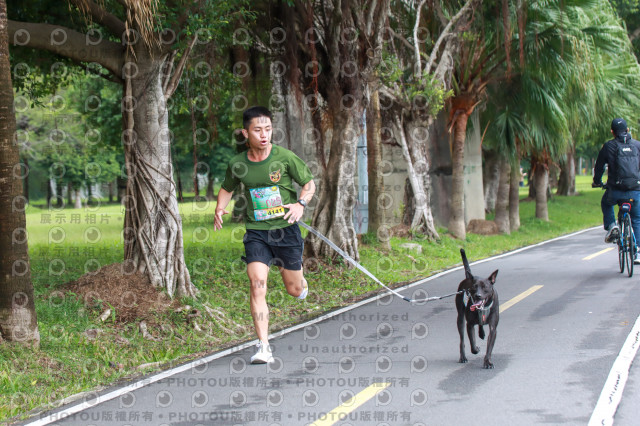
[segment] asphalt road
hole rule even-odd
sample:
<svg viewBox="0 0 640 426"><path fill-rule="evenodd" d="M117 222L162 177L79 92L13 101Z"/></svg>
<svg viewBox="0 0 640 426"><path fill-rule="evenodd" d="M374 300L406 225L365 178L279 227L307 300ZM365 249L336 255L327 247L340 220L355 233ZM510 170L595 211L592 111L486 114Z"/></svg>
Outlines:
<svg viewBox="0 0 640 426"><path fill-rule="evenodd" d="M179 425L213 424L290 425L359 425L480 424L503 425L558 424L588 424L613 363L640 313L635 294L640 286L640 267L633 279L617 272L617 253L612 250L587 260L583 259L606 248L601 229L595 229L470 266L474 274L485 276L499 268L496 285L502 308L493 356L494 370L481 368L486 344L480 340L481 354L471 355L466 341L468 364L459 364L458 337L453 297L416 306L389 295L334 313L333 317L303 327L272 339L276 361L269 365L249 365L253 347L216 355L209 361L181 368L185 371L147 378L147 386L137 384L123 390L111 389L86 398L83 412L59 411L41 416L41 424L96 425L162 424ZM640 373L637 365L633 366L614 422L618 425L637 425L640 412ZM455 291L465 272L458 268L403 291L404 295L419 297L447 294Z"/></svg>

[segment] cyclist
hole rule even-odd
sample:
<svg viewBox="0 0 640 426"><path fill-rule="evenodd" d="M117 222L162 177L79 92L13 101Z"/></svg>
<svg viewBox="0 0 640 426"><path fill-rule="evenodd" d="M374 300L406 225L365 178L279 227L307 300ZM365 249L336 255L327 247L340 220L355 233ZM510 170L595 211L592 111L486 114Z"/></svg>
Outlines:
<svg viewBox="0 0 640 426"><path fill-rule="evenodd" d="M626 121L621 118L615 118L611 124L611 132L614 138L606 142L599 152L594 169L593 184L601 187L605 164L608 166L607 188L601 200L601 207L603 215L603 224L606 231L605 243L613 243L621 233L615 219L614 207L619 199L633 199L632 208L630 212L633 230L636 237L640 236L640 142L631 137ZM640 264L640 260L636 259L634 264Z"/></svg>

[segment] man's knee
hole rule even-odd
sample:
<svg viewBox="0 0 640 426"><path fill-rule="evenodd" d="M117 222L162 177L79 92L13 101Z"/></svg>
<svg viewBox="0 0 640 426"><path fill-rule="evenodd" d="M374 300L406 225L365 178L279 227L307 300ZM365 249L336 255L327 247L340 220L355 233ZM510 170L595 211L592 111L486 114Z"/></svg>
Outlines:
<svg viewBox="0 0 640 426"><path fill-rule="evenodd" d="M304 287L304 279L290 279L292 280L285 281L285 286L288 291L289 292L294 291L294 292L298 291Z"/></svg>
<svg viewBox="0 0 640 426"><path fill-rule="evenodd" d="M264 296L266 293L266 280L262 279L254 279L250 281L251 287L251 295L254 297L260 296Z"/></svg>

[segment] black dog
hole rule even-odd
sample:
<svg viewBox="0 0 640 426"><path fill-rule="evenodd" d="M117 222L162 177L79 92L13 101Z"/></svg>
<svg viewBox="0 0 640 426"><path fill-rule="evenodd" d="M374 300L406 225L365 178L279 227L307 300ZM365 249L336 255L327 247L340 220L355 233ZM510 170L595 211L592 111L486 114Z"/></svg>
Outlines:
<svg viewBox="0 0 640 426"><path fill-rule="evenodd" d="M498 270L494 271L488 278L484 279L475 276L471 273L469 264L464 250L460 249L461 255L464 266L466 278L459 284L458 291L463 293L457 294L455 300L457 311L457 325L460 337L460 363L466 363L467 359L465 354L464 337L464 329L465 317L467 322L466 326L472 353L477 354L479 350L475 343L474 326L479 325L478 334L482 340L485 336L483 325L489 324L489 336L487 342L487 349L483 365L484 369L492 369L491 356L496 337L496 330L499 319L499 306L498 295L494 288L496 278Z"/></svg>

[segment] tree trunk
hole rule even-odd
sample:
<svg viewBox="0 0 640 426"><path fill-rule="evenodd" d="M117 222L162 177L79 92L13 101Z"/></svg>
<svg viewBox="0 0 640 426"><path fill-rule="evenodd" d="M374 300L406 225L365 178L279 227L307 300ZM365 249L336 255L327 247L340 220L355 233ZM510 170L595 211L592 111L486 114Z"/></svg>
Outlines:
<svg viewBox="0 0 640 426"><path fill-rule="evenodd" d="M122 177L118 177L116 181L117 183L117 194L118 200L117 198L118 203L122 203L126 196L126 193L127 179L126 179Z"/></svg>
<svg viewBox="0 0 640 426"><path fill-rule="evenodd" d="M363 134L362 119L365 103L365 95L371 82L376 80L375 73L381 57L384 29L389 15L389 0L383 0L369 3L353 0L329 3L317 2L294 2L280 8L282 23L287 34L287 41L283 48L283 58L290 71L286 76L292 81L291 87L300 87L305 94L314 97L307 102L314 111L312 121L320 143L316 153L323 172L322 179L318 187L318 196L312 219L312 226L355 259L359 258L356 234L353 224L353 212L358 202L355 181L358 138ZM320 258L332 258L336 255L329 246L317 238L307 237L305 255ZM330 134L328 160L323 162L324 140ZM354 36L345 37L348 32Z"/></svg>
<svg viewBox="0 0 640 426"><path fill-rule="evenodd" d="M185 80L187 98L189 105L190 111L190 115L192 130L193 156L193 173L194 195L194 199L197 200L199 199L198 168L197 143L197 124L195 114L195 110L189 91L189 79ZM182 198L179 199L182 201Z"/></svg>
<svg viewBox="0 0 640 426"><path fill-rule="evenodd" d="M561 170L556 195L571 196L576 195L575 184L575 150L573 146L571 146L566 155L566 159L561 164Z"/></svg>
<svg viewBox="0 0 640 426"><path fill-rule="evenodd" d="M214 187L214 177L212 173L208 173L208 179L206 191L206 199L210 201L215 200Z"/></svg>
<svg viewBox="0 0 640 426"><path fill-rule="evenodd" d="M72 186L70 182L68 182L67 185L67 205L72 205L73 198L72 197L73 191Z"/></svg>
<svg viewBox="0 0 640 426"><path fill-rule="evenodd" d="M378 90L371 93L369 104L366 112L367 144L368 202L368 232L376 233L378 241L387 249L390 249L390 233L385 225L385 219L388 208L393 204L389 201L390 195L384 192L384 181L381 169L380 171L382 158L380 105Z"/></svg>
<svg viewBox="0 0 640 426"><path fill-rule="evenodd" d="M125 65L124 78L123 138L127 173L127 193L125 205L125 261L140 272L147 273L153 286L164 288L170 296L195 296L197 289L193 286L185 261L181 218L179 213L171 159L168 114L162 83L162 70L165 58L154 57L155 52L149 52L149 48L138 43L135 49L135 67ZM132 54L127 50L128 60L134 61Z"/></svg>
<svg viewBox="0 0 640 426"><path fill-rule="evenodd" d="M0 218L0 292L0 341L4 340L39 345L40 339L34 301L34 291L30 273L25 217L26 199L23 195L23 180L15 176L13 168L20 163L19 148L14 142L16 128L15 115L13 107L14 100L9 57L7 26L7 10L5 0L0 0Z"/></svg>
<svg viewBox="0 0 640 426"><path fill-rule="evenodd" d="M322 177L322 182L319 186L318 202L312 218L312 226L356 260L359 260L356 232L353 226L353 210L356 206L357 196L354 178L356 171L356 152L357 140L363 129L359 125L362 114L362 108L355 107L348 111L338 111L333 118L333 131L330 146L330 151L326 170ZM307 238L305 249L307 257L332 259L337 255L329 246L311 234ZM340 94L334 92L330 97L334 97L329 101L330 105L341 98Z"/></svg>
<svg viewBox="0 0 640 426"><path fill-rule="evenodd" d="M411 182L411 180L407 177L405 181L404 189L403 202L404 208L403 213L402 224L410 227L413 221L415 214L415 199Z"/></svg>
<svg viewBox="0 0 640 426"><path fill-rule="evenodd" d="M25 155L23 158L23 162L25 169L23 180L24 197L25 197L27 204L29 201L29 176L30 172L29 167L28 156Z"/></svg>
<svg viewBox="0 0 640 426"><path fill-rule="evenodd" d="M51 207L51 200L53 195L53 191L51 179L47 179L47 209L50 209Z"/></svg>
<svg viewBox="0 0 640 426"><path fill-rule="evenodd" d="M482 154L482 133L479 115L479 111L474 110L469 119L472 125L471 131L467 132L464 145L463 162L464 163L463 170L464 174L463 183L464 205L464 223L467 224L471 219L485 220L486 216L484 196Z"/></svg>
<svg viewBox="0 0 640 426"><path fill-rule="evenodd" d="M431 163L428 147L429 139L429 129L432 119L430 116L428 120L415 118L413 121L407 122L405 126L409 129L408 135L412 156L416 161L415 168L421 181L425 199L424 210L421 215L422 225L421 230L429 239L439 239L440 237L436 229L435 223L431 208L431 198L432 184L430 167Z"/></svg>
<svg viewBox="0 0 640 426"><path fill-rule="evenodd" d="M81 209L82 207L82 201L80 193L80 189L75 189L74 191L73 189L75 201L74 208L77 209Z"/></svg>
<svg viewBox="0 0 640 426"><path fill-rule="evenodd" d="M88 206L90 202L93 197L93 192L92 183L91 181L87 181L86 183L87 191L87 199L86 203Z"/></svg>
<svg viewBox="0 0 640 426"><path fill-rule="evenodd" d="M511 171L509 191L509 220L511 232L517 231L520 227L519 206L519 195L520 169L519 160L517 162L511 165Z"/></svg>
<svg viewBox="0 0 640 426"><path fill-rule="evenodd" d="M537 163L537 161L534 156L530 156L530 167L528 175L528 198L530 200L535 200L536 195L535 174L535 170Z"/></svg>
<svg viewBox="0 0 640 426"><path fill-rule="evenodd" d="M551 189L557 189L558 187L558 167L555 163L551 163L548 167L549 171L549 191L551 191Z"/></svg>
<svg viewBox="0 0 640 426"><path fill-rule="evenodd" d="M498 154L494 151L485 151L485 160L483 169L484 179L485 212L491 212L495 210L496 206L496 201L500 179L500 160Z"/></svg>
<svg viewBox="0 0 640 426"><path fill-rule="evenodd" d="M548 181L548 166L542 162L538 162L535 167L534 171L535 179L535 186L536 218L538 218L547 221L549 220L548 213L547 197Z"/></svg>
<svg viewBox="0 0 640 426"><path fill-rule="evenodd" d="M177 196L179 201L182 202L183 202L183 188L180 171L178 170L176 171L177 187Z"/></svg>
<svg viewBox="0 0 640 426"><path fill-rule="evenodd" d="M495 211L495 221L501 233L510 234L510 221L508 209L509 199L509 191L510 187L509 180L511 172L511 168L508 161L505 159L500 160L500 173L498 193L497 195Z"/></svg>
<svg viewBox="0 0 640 426"><path fill-rule="evenodd" d="M63 185L62 182L57 180L56 182L55 180L56 186L56 207L61 209L64 205L63 189Z"/></svg>
<svg viewBox="0 0 640 426"><path fill-rule="evenodd" d="M195 171L197 168L197 160L195 165L194 163L194 182L193 180L194 186L194 199L198 199L199 197L199 188L197 171Z"/></svg>
<svg viewBox="0 0 640 426"><path fill-rule="evenodd" d="M452 163L451 213L448 227L450 232L455 238L462 239L466 239L466 227L464 219L464 148L467 124L470 112L458 109L458 114L453 124Z"/></svg>
<svg viewBox="0 0 640 426"><path fill-rule="evenodd" d="M413 204L413 214L410 225L411 229L422 232L430 239L439 239L435 225L430 205L430 190L429 161L426 151L426 145L428 138L428 131L426 126L419 126L426 123L419 120L414 121L410 119L406 122L401 121L399 117L395 117L396 138L400 143L404 157L407 163L408 171L408 178L412 188Z"/></svg>
<svg viewBox="0 0 640 426"><path fill-rule="evenodd" d="M108 183L108 191L109 203L113 203L114 193L114 182L112 181Z"/></svg>

